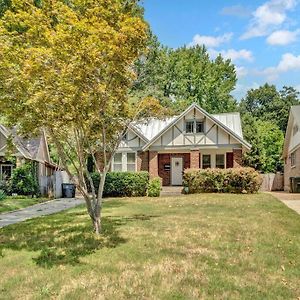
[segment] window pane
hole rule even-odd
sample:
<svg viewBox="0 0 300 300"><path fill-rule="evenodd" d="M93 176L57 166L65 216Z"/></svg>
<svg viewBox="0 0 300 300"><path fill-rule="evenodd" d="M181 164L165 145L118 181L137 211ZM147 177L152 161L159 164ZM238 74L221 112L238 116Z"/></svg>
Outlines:
<svg viewBox="0 0 300 300"><path fill-rule="evenodd" d="M11 178L12 172L12 166L1 166L2 176L2 180L8 179Z"/></svg>
<svg viewBox="0 0 300 300"><path fill-rule="evenodd" d="M224 154L217 154L216 157L216 167L219 168L224 168L225 164Z"/></svg>
<svg viewBox="0 0 300 300"><path fill-rule="evenodd" d="M113 167L114 171L122 171L122 164L114 164Z"/></svg>
<svg viewBox="0 0 300 300"><path fill-rule="evenodd" d="M127 163L135 163L135 153L127 153Z"/></svg>
<svg viewBox="0 0 300 300"><path fill-rule="evenodd" d="M127 164L127 171L132 172L136 171L135 170L135 164Z"/></svg>
<svg viewBox="0 0 300 300"><path fill-rule="evenodd" d="M200 133L204 132L204 123L200 121L197 121L196 124L196 133Z"/></svg>
<svg viewBox="0 0 300 300"><path fill-rule="evenodd" d="M209 155L203 155L202 158L202 165L203 169L208 168L212 167L211 166L211 156Z"/></svg>
<svg viewBox="0 0 300 300"><path fill-rule="evenodd" d="M292 154L291 152L291 166L295 166L296 164L296 156L294 151Z"/></svg>
<svg viewBox="0 0 300 300"><path fill-rule="evenodd" d="M116 153L114 156L114 162L117 163L122 163L122 153Z"/></svg>
<svg viewBox="0 0 300 300"><path fill-rule="evenodd" d="M187 121L186 124L186 133L193 133L194 131L194 122L192 121Z"/></svg>

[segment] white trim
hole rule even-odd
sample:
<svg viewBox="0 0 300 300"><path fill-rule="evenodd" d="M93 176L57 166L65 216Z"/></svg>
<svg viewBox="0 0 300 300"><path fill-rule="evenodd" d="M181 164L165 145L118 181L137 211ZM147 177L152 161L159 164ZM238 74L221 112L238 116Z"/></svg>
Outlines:
<svg viewBox="0 0 300 300"><path fill-rule="evenodd" d="M118 154L121 153L121 171L118 172L130 172L130 171L127 170L127 154L130 153L134 153L135 155L135 163L134 161L135 166L134 171L131 172L137 172L137 151L118 151L114 154ZM114 157L111 164L111 170L114 171Z"/></svg>

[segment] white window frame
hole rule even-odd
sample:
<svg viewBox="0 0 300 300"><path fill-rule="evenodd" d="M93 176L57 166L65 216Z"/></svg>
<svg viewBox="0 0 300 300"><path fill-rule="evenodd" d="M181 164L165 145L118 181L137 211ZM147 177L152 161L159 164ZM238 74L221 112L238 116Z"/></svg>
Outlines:
<svg viewBox="0 0 300 300"><path fill-rule="evenodd" d="M136 172L137 170L137 152L135 151L127 151L125 152L118 152L115 154L120 153L121 153L122 156L121 157L122 167L120 172L127 172L127 154L130 153L134 153L135 155L135 166L134 171L131 172ZM114 169L114 158L113 158L111 166L112 171L116 171Z"/></svg>
<svg viewBox="0 0 300 300"><path fill-rule="evenodd" d="M224 165L223 169L226 169L226 159L225 154L221 153L217 153L215 156L215 167L217 168L221 168L217 166L217 157L218 155L222 155L224 159Z"/></svg>
<svg viewBox="0 0 300 300"><path fill-rule="evenodd" d="M1 164L0 167L0 175L1 181L5 180L3 178L3 173L2 168L3 166L8 167L12 168L11 169L11 175L13 171L13 165L11 164Z"/></svg>
<svg viewBox="0 0 300 300"><path fill-rule="evenodd" d="M205 130L205 123L203 119L186 119L184 123L184 130L185 134L189 135L198 134L196 135L200 134L204 134ZM192 122L193 124L193 132L188 132L186 131L186 127L187 123L191 123ZM203 131L201 132L197 132L197 123L202 123L203 127Z"/></svg>
<svg viewBox="0 0 300 300"><path fill-rule="evenodd" d="M291 162L291 166L292 168L296 167L296 151L295 151L291 153L291 158L290 156Z"/></svg>

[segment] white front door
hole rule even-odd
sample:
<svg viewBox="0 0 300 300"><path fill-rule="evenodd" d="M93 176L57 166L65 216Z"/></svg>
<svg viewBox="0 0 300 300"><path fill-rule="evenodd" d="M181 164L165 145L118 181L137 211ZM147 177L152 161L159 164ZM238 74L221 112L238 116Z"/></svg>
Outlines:
<svg viewBox="0 0 300 300"><path fill-rule="evenodd" d="M174 157L172 158L171 159L171 184L174 185L182 185L182 181L183 179L182 175L183 169L183 158L180 158Z"/></svg>

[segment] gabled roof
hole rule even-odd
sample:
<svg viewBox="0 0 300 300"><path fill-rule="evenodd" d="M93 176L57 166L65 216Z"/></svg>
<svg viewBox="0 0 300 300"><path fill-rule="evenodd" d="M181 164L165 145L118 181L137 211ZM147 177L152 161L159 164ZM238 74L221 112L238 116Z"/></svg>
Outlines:
<svg viewBox="0 0 300 300"><path fill-rule="evenodd" d="M283 156L284 158L288 153L289 143L291 136L293 128L293 124L297 124L300 130L300 105L294 105L296 106L291 106L291 110L290 108L288 123L286 131L285 139L284 143ZM300 141L299 139L298 145L300 145Z"/></svg>
<svg viewBox="0 0 300 300"><path fill-rule="evenodd" d="M16 128L14 128L10 129L1 124L0 125L0 131L4 136L6 138L12 137L14 145L20 154L26 158L27 159L43 162L51 163L48 147L44 132L42 132L40 136L35 138L30 138L26 139L22 137L17 134ZM45 143L46 151L47 151L45 159L42 159L38 157L39 151L41 146L43 142Z"/></svg>
<svg viewBox="0 0 300 300"><path fill-rule="evenodd" d="M147 142L143 149L144 151L155 142L159 138L169 129L194 108L198 110L209 119L221 127L226 132L231 135L235 138L243 145L248 149L250 149L251 145L243 139L242 129L241 124L240 118L240 114L236 112L232 113L214 114L213 116L204 110L195 103L192 103L183 113L178 116L174 116L163 120L153 118L148 120L144 122L137 122L132 124L141 135L147 138Z"/></svg>

